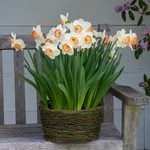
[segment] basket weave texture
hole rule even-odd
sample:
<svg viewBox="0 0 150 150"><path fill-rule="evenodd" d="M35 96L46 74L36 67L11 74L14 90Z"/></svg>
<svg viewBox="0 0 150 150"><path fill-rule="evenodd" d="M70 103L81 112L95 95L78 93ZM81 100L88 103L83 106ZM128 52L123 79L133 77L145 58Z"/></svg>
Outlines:
<svg viewBox="0 0 150 150"><path fill-rule="evenodd" d="M41 121L43 129L44 135L44 136L46 139L56 143L85 143L89 141L95 140L99 138L100 126L103 120L103 106L92 109L78 111L64 110L58 111L60 110L53 110L46 108L45 108L41 103L39 107L40 111Z"/></svg>

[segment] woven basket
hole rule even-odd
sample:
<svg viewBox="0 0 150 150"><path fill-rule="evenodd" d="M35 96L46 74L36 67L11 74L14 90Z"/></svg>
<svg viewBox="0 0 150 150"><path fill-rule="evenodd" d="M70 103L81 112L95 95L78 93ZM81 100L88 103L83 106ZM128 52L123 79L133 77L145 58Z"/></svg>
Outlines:
<svg viewBox="0 0 150 150"><path fill-rule="evenodd" d="M102 124L103 116L103 107L98 107L94 109L85 110L77 111L72 111L64 110L60 111L56 110L52 110L44 107L44 106L40 104L39 110L40 109L41 122L43 127L44 136L46 139L56 143L84 143L90 141L95 140L99 138L100 126L101 122Z"/></svg>

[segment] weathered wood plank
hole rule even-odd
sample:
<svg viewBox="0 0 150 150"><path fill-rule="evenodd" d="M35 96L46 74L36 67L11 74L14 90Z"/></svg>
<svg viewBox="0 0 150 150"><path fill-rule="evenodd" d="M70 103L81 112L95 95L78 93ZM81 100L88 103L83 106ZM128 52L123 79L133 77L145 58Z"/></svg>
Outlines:
<svg viewBox="0 0 150 150"><path fill-rule="evenodd" d="M71 150L69 149L76 150L82 149L91 150L95 149L98 150L110 149L113 150L121 150L123 149L123 145L120 135L115 126L111 123L106 123L102 125L101 130L101 135L99 139L95 141L90 142L83 144L56 144L49 141L47 141L43 138L43 134L42 130L41 125L37 124L25 125L10 125L0 126L0 148L4 149L8 149L12 148L15 149L34 150L42 150L40 149L47 150Z"/></svg>
<svg viewBox="0 0 150 150"><path fill-rule="evenodd" d="M3 66L2 61L3 63L2 59L3 61L2 56L2 51L0 51L0 124L4 124L4 100L3 87Z"/></svg>
<svg viewBox="0 0 150 150"><path fill-rule="evenodd" d="M39 139L33 138L35 139L29 138L17 138L13 140L15 141L10 141L10 139L5 139L5 142L0 143L1 150L122 150L122 141L120 140L99 140L91 142L84 144L59 144L53 143L49 141L45 141L44 139Z"/></svg>
<svg viewBox="0 0 150 150"><path fill-rule="evenodd" d="M118 85L119 84L114 84L110 89L111 94L123 101L125 104L130 105L144 105L148 104L149 100L150 100L149 97L144 94L143 94L132 88L128 86Z"/></svg>
<svg viewBox="0 0 150 150"><path fill-rule="evenodd" d="M38 93L37 94L37 122L40 123L41 121L40 120L40 116L39 107L40 99L41 99ZM38 50L35 50L35 54L36 58L38 61L37 60L40 71L43 70L41 68L41 64L40 55Z"/></svg>
<svg viewBox="0 0 150 150"><path fill-rule="evenodd" d="M24 66L23 68L24 60L24 54L21 50L20 52L15 52L14 50L14 64L15 80L15 98L16 114L16 124L25 124L26 120L25 105L25 86L24 82L19 76L19 74L23 75L24 73Z"/></svg>
<svg viewBox="0 0 150 150"><path fill-rule="evenodd" d="M114 108L113 101L113 97L110 93L106 93L106 94L103 99L104 107L104 122L109 122L113 123L114 119Z"/></svg>
<svg viewBox="0 0 150 150"><path fill-rule="evenodd" d="M0 50L12 50L11 45L10 47L9 39L10 35L1 35L0 38ZM32 35L18 35L17 38L19 38L23 39L26 45L26 49L35 49L35 43L31 36Z"/></svg>
<svg viewBox="0 0 150 150"><path fill-rule="evenodd" d="M137 125L139 117L139 114L140 106L131 106L123 104L122 119L123 119L122 128L123 145L123 150L136 150L136 133Z"/></svg>
<svg viewBox="0 0 150 150"><path fill-rule="evenodd" d="M28 124L24 125L4 125L6 126L2 125L0 127L0 140L1 142L1 138L4 138L9 137L7 138L14 137L30 137L34 136L32 137L39 135L39 137L43 136L43 133L41 124ZM100 140L104 139L109 140L107 139L117 140L121 140L121 136L119 132L116 127L115 127L113 123L103 123L101 127L100 136Z"/></svg>
<svg viewBox="0 0 150 150"><path fill-rule="evenodd" d="M38 137L38 135L40 139L43 135L42 129L40 124L25 124L27 125L21 124L23 125L1 125L0 128L0 140L1 142L1 138L8 138L23 137L21 138L26 137Z"/></svg>
<svg viewBox="0 0 150 150"><path fill-rule="evenodd" d="M97 31L102 32L105 30L107 34L108 33L110 32L109 24L98 24Z"/></svg>

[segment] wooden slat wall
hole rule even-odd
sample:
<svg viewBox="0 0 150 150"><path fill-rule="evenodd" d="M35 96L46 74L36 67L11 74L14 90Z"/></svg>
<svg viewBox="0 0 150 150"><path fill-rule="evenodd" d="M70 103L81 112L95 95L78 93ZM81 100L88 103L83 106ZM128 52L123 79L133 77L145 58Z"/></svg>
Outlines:
<svg viewBox="0 0 150 150"><path fill-rule="evenodd" d="M109 24L98 24L97 29L97 31L102 32L105 30L107 34L108 33L110 32Z"/></svg>
<svg viewBox="0 0 150 150"><path fill-rule="evenodd" d="M15 84L15 102L16 120L16 124L26 124L26 110L25 105L26 107L25 100L25 85L24 81L20 78L18 74L24 75L24 70L23 66L24 62L24 53L22 52L16 52L14 51L14 62ZM3 86L3 76L2 59L2 51L7 50L13 50L10 46L9 41L9 36L11 35L1 35L0 38L0 123L1 125L4 124L4 103ZM18 38L20 38L24 40L26 44L26 49L35 49L35 43L33 39L32 39L30 35L19 35ZM38 98L37 98L39 102L39 100L39 96L37 96ZM38 123L39 121L39 114L38 116Z"/></svg>
<svg viewBox="0 0 150 150"><path fill-rule="evenodd" d="M2 56L2 51L0 51L0 124L4 124L4 102L3 89L3 70L2 59L3 61Z"/></svg>
<svg viewBox="0 0 150 150"><path fill-rule="evenodd" d="M19 73L21 75L24 75L24 66L23 68L24 60L24 53L20 51L21 52L15 52L14 50L14 64L15 80L15 98L16 114L16 124L24 124L26 123L26 119L25 102L25 86L24 81L19 77Z"/></svg>
<svg viewBox="0 0 150 150"><path fill-rule="evenodd" d="M114 119L114 110L113 97L110 93L106 93L105 97L103 98L104 106L104 120L105 124L107 122L111 123L109 122L113 123Z"/></svg>
<svg viewBox="0 0 150 150"><path fill-rule="evenodd" d="M39 62L41 62L40 58L39 51L35 50L35 55L38 61L38 65L40 70L41 70L41 63ZM37 110L40 110L39 109L39 105L38 105L40 101L40 97L38 93L37 94ZM40 123L40 115L39 111L37 111L37 122Z"/></svg>
<svg viewBox="0 0 150 150"><path fill-rule="evenodd" d="M35 49L35 43L31 36L32 35L18 35L17 38L19 38L23 39L26 45L26 49ZM10 48L9 39L10 35L1 35L0 38L0 50L12 50L11 46Z"/></svg>

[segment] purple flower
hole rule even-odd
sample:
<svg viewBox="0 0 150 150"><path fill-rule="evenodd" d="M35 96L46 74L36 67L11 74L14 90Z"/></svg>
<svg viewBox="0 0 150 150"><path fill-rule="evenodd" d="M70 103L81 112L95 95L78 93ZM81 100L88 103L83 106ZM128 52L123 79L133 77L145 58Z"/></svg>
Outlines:
<svg viewBox="0 0 150 150"><path fill-rule="evenodd" d="M146 41L142 40L140 43L141 48L143 49L147 49L148 47L148 41Z"/></svg>
<svg viewBox="0 0 150 150"><path fill-rule="evenodd" d="M118 13L122 11L123 9L124 8L120 5L116 5L118 6L115 6L115 12Z"/></svg>
<svg viewBox="0 0 150 150"><path fill-rule="evenodd" d="M149 34L150 34L150 30L147 28L146 27L142 33L143 36L145 36Z"/></svg>
<svg viewBox="0 0 150 150"><path fill-rule="evenodd" d="M148 84L145 82L141 82L140 81L139 86L144 88L148 87Z"/></svg>
<svg viewBox="0 0 150 150"><path fill-rule="evenodd" d="M124 3L123 8L124 11L129 10L130 6L130 4L131 3L128 2Z"/></svg>

